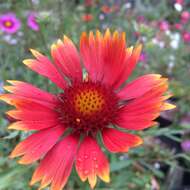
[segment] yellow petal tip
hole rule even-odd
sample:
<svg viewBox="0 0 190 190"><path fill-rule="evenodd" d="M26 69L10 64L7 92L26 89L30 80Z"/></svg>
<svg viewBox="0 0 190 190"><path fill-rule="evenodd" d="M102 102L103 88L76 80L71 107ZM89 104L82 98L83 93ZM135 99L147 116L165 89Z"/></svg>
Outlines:
<svg viewBox="0 0 190 190"><path fill-rule="evenodd" d="M3 89L9 92L12 92L14 88L13 86L3 86Z"/></svg>
<svg viewBox="0 0 190 190"><path fill-rule="evenodd" d="M23 64L27 65L28 66L32 65L33 60L29 59L25 59L24 61L23 59Z"/></svg>
<svg viewBox="0 0 190 190"><path fill-rule="evenodd" d="M52 44L51 46L51 50L55 50L57 48L56 44Z"/></svg>
<svg viewBox="0 0 190 190"><path fill-rule="evenodd" d="M38 57L42 54L41 53L34 49L31 48L29 49L33 56L37 58Z"/></svg>
<svg viewBox="0 0 190 190"><path fill-rule="evenodd" d="M176 108L176 105L168 103L164 103L161 109L162 109L162 111L174 109Z"/></svg>

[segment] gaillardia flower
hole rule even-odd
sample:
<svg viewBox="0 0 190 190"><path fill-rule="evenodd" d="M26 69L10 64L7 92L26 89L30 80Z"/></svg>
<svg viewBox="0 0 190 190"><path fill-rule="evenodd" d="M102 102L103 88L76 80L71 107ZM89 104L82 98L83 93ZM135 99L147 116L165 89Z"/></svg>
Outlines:
<svg viewBox="0 0 190 190"><path fill-rule="evenodd" d="M17 32L20 28L21 27L21 23L19 19L18 19L14 13L7 13L0 16L0 30L2 30L4 32L12 34Z"/></svg>
<svg viewBox="0 0 190 190"><path fill-rule="evenodd" d="M142 76L131 82L128 82L125 86L125 82L131 74L139 58L141 50L141 44L133 48L126 48L125 33L119 33L116 31L112 35L108 29L103 36L98 30L95 35L92 31L88 34L82 33L80 41L80 52L70 39L64 36L63 41L58 39L57 43L52 45L51 50L52 61L47 57L35 50L30 50L35 58L24 60L24 64L34 71L48 78L63 91L57 94L52 94L25 82L15 81L8 81L11 85L4 88L12 94L7 94L1 95L1 99L17 108L6 113L17 121L10 125L8 129L13 129L29 131L35 130L36 132L17 145L10 156L12 158L22 156L18 163L25 164L29 164L37 160L42 159L38 167L35 171L31 180L31 185L41 180L40 190L50 184L52 190L61 190L65 185L70 174L74 163L77 173L82 181L89 181L91 188L95 186L98 177L106 182L110 182L109 173L109 163L104 153L98 144L97 137L101 136L102 141L107 150L114 153L118 153L127 152L130 148L135 147L141 144L142 140L139 136L124 132L124 130L141 130L149 127L155 124L154 119L158 117L161 111L176 107L164 101L170 97L170 94L166 94L168 87L167 80L158 74L150 74Z"/></svg>

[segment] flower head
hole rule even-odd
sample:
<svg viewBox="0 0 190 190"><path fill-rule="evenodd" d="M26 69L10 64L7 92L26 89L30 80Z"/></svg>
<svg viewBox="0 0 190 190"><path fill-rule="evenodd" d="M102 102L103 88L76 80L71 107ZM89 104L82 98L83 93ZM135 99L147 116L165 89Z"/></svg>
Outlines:
<svg viewBox="0 0 190 190"><path fill-rule="evenodd" d="M2 32L11 33L9 34L15 33L20 29L21 25L21 23L19 19L18 19L14 13L7 13L0 16L0 30L4 31Z"/></svg>
<svg viewBox="0 0 190 190"><path fill-rule="evenodd" d="M183 5L184 4L184 0L175 0L175 4L176 3Z"/></svg>
<svg viewBox="0 0 190 190"><path fill-rule="evenodd" d="M80 41L80 50L79 52L71 40L65 36L63 39L52 45L51 50L52 61L47 57L35 50L30 50L35 58L24 60L24 64L34 71L48 78L60 88L63 92L57 94L53 94L44 91L26 82L14 81L8 81L12 86L3 87L12 94L1 94L1 99L17 108L6 113L18 120L9 126L9 129L13 129L29 131L35 130L36 132L17 145L10 156L12 158L22 156L18 163L25 164L30 164L37 160L42 159L31 180L31 185L41 180L40 189L45 187L51 183L51 190L61 190L65 185L75 163L77 173L82 181L88 180L92 189L95 185L98 177L106 182L110 182L109 173L109 163L105 154L101 149L96 135L101 134L102 140L105 147L112 153L119 153L126 152L131 148L138 146L143 142L139 136L121 131L121 129L134 130L141 130L154 125L156 119L162 111L176 107L164 101L172 95L166 93L168 88L167 79L158 74L148 74L140 77L124 86L125 81L128 79L135 67L139 58L141 50L141 45L134 47L126 48L125 33L118 33L116 30L112 35L108 28L104 35L99 32L82 33Z"/></svg>
<svg viewBox="0 0 190 190"><path fill-rule="evenodd" d="M161 20L163 21L160 21L158 25L159 25L159 29L162 31L165 31L169 30L170 26L168 22L165 20Z"/></svg>
<svg viewBox="0 0 190 190"><path fill-rule="evenodd" d="M34 13L30 13L27 19L27 23L28 27L35 31L39 31L39 25L36 20L36 14Z"/></svg>
<svg viewBox="0 0 190 190"><path fill-rule="evenodd" d="M93 1L95 0L84 0L84 5L88 7L89 7L93 6L95 2Z"/></svg>
<svg viewBox="0 0 190 190"><path fill-rule="evenodd" d="M180 23L176 23L175 25L174 23L174 28L178 30L182 30L183 29L183 25Z"/></svg>
<svg viewBox="0 0 190 190"><path fill-rule="evenodd" d="M89 13L85 13L87 14L82 15L82 20L85 22L91 22L93 19L93 15Z"/></svg>
<svg viewBox="0 0 190 190"><path fill-rule="evenodd" d="M107 5L104 5L101 7L101 11L106 14L112 13L113 9L112 11L112 8Z"/></svg>
<svg viewBox="0 0 190 190"><path fill-rule="evenodd" d="M182 146L183 151L188 152L190 152L190 140L188 139L184 140L181 144L181 148Z"/></svg>
<svg viewBox="0 0 190 190"><path fill-rule="evenodd" d="M183 41L186 43L189 43L190 41L190 32L186 31L183 31L182 34Z"/></svg>
<svg viewBox="0 0 190 190"><path fill-rule="evenodd" d="M181 23L186 24L190 19L190 12L187 11L183 11L181 14Z"/></svg>
<svg viewBox="0 0 190 190"><path fill-rule="evenodd" d="M136 19L138 23L146 23L147 22L146 18L142 15L139 15L139 17L138 15Z"/></svg>

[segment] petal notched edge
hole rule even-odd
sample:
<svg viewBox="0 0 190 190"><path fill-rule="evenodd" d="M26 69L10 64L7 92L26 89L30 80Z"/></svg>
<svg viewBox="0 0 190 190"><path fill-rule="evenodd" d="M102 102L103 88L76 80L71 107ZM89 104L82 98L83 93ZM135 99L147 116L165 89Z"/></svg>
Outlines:
<svg viewBox="0 0 190 190"><path fill-rule="evenodd" d="M99 176L104 182L108 182L110 181L109 172L109 164L107 159L103 152L101 150L99 146L96 142L96 140L91 137L85 137L85 138L81 144L78 151L76 161L76 169L79 176L82 181L86 181L88 178L91 188L94 188L97 181L97 176Z"/></svg>

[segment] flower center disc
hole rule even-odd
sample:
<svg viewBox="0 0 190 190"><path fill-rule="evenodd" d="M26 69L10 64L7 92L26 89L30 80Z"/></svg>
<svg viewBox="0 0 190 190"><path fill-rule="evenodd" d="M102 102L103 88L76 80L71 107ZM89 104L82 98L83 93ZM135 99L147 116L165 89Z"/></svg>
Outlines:
<svg viewBox="0 0 190 190"><path fill-rule="evenodd" d="M12 26L12 22L10 21L5 21L4 25L7 27L11 27Z"/></svg>
<svg viewBox="0 0 190 190"><path fill-rule="evenodd" d="M95 89L85 89L87 90L80 91L74 98L74 103L76 110L82 114L87 115L91 115L99 111L101 111L105 103L105 101L103 95Z"/></svg>
<svg viewBox="0 0 190 190"><path fill-rule="evenodd" d="M61 99L59 113L60 111L60 118L65 127L73 128L75 131L86 132L84 133L94 132L107 126L112 122L116 113L118 106L118 99L116 95L112 89L104 86L99 83L85 82L75 83L72 86L65 89L64 93L59 95L60 99Z"/></svg>

